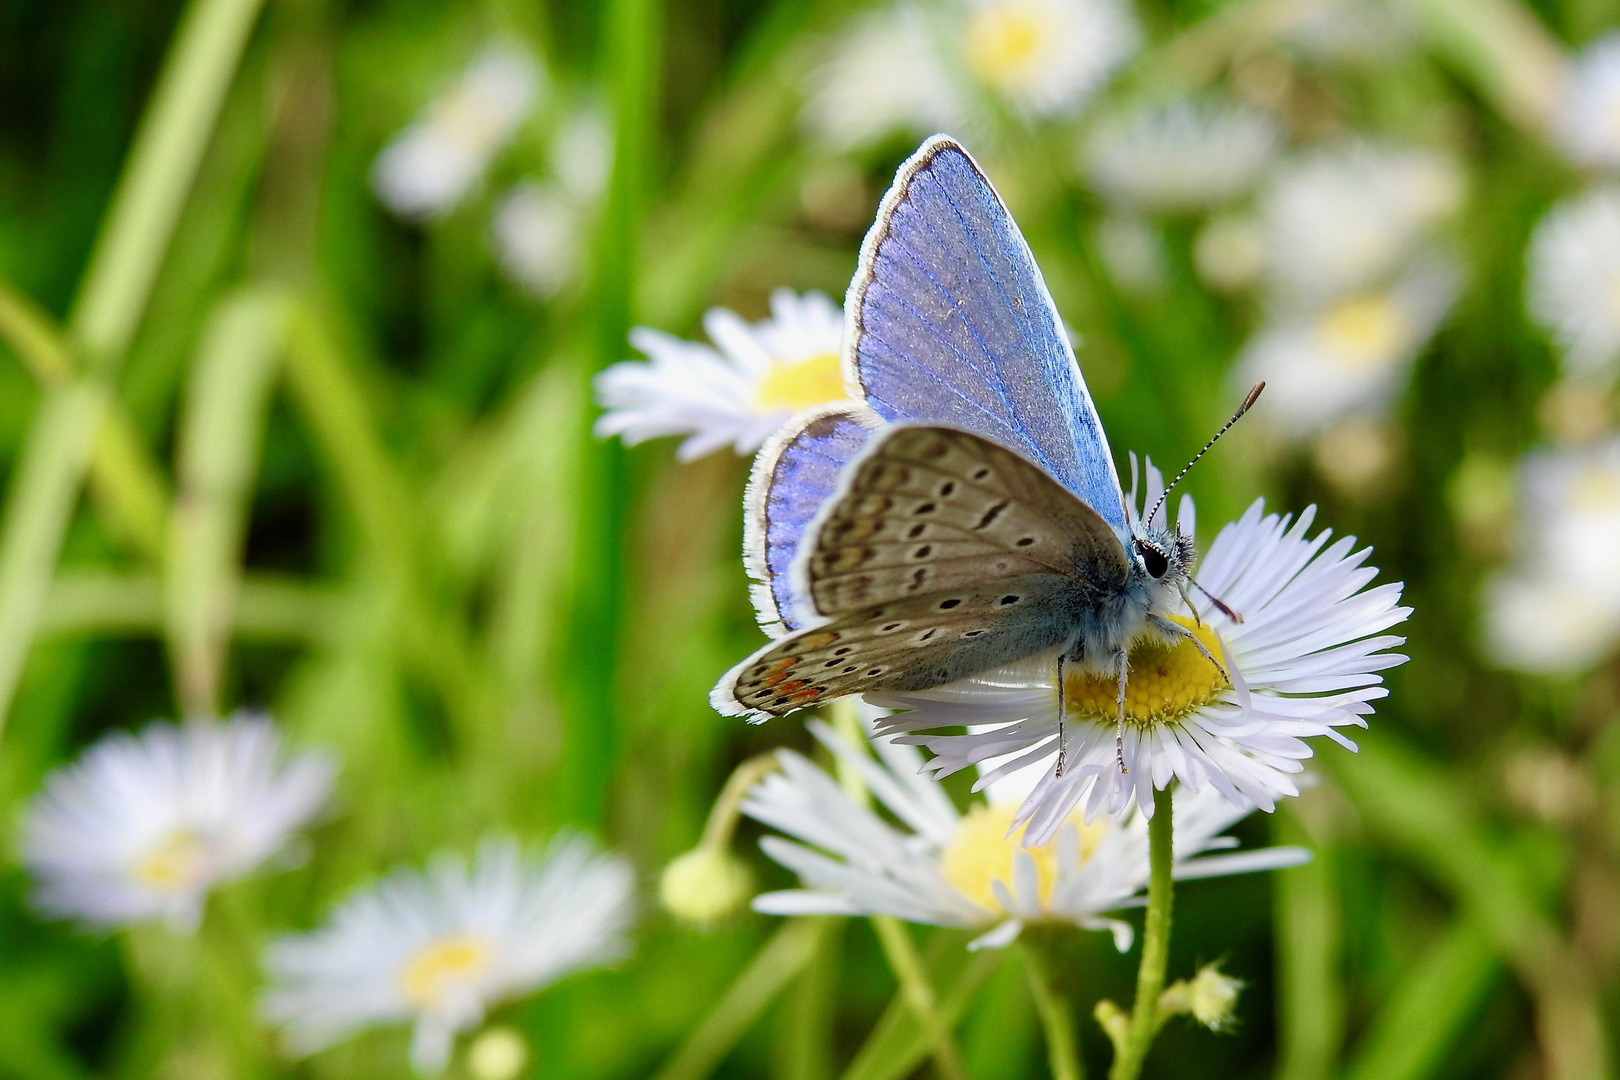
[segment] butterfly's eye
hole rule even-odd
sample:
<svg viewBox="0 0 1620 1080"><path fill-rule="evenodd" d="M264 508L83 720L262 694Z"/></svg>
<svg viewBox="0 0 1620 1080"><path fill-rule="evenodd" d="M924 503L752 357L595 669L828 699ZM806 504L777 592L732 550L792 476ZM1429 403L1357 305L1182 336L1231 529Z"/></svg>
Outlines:
<svg viewBox="0 0 1620 1080"><path fill-rule="evenodd" d="M1156 547L1138 540L1136 545L1144 566L1150 575L1156 580L1162 578L1169 568L1169 561L1167 555Z"/></svg>

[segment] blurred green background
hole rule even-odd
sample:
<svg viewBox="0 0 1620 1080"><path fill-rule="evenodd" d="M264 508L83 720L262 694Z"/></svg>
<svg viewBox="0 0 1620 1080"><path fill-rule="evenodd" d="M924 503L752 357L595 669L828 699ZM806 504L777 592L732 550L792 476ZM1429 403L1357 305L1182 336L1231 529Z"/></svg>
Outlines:
<svg viewBox="0 0 1620 1080"><path fill-rule="evenodd" d="M725 451L679 465L670 439L629 448L592 439L592 373L629 356L634 324L701 339L700 315L717 303L757 320L778 285L841 296L878 197L921 133L901 125L852 147L831 145L803 122L804 99L861 5L843 0L215 0L0 2L0 458L7 476L0 542L0 814L11 820L44 775L108 729L263 704L302 742L341 758L340 811L316 831L308 864L224 889L195 940L148 928L97 936L34 917L14 858L0 877L0 1077L401 1076L405 1033L383 1030L301 1063L252 1021L259 945L275 930L310 927L337 897L391 865L501 829L536 837L573 824L633 858L646 896L633 958L496 1012L529 1037L538 1078L657 1075L758 955L780 968L750 1015L664 1076L890 1080L929 1069L866 923L828 923L803 964L760 951L780 925L749 913L707 930L678 925L653 900L658 869L693 844L731 767L774 746L812 747L797 719L750 728L707 707L713 679L758 642L738 556L745 460ZM1550 676L1505 674L1480 649L1481 582L1511 555L1513 463L1558 435L1544 396L1559 375L1556 348L1524 312L1525 249L1539 216L1586 181L1547 138L1562 58L1620 22L1613 0L1367 0L1398 44L1346 50L1304 44L1289 29L1335 5L1304 0L1137 0L1143 44L1110 84L1066 116L1030 118L990 102L963 136L1003 189L1070 325L1114 448L1184 461L1234 405L1233 361L1270 312L1262 290L1213 287L1197 256L1205 214L1121 215L1074 161L1097 118L1211 86L1265 111L1282 131L1279 157L1357 135L1441 153L1462 179L1456 209L1434 228L1462 265L1457 303L1373 423L1373 465L1345 476L1333 448L1241 430L1189 479L1207 538L1257 496L1372 543L1382 579L1406 581L1410 664L1395 670L1359 756L1326 745L1306 796L1240 827L1244 843L1309 843L1317 861L1276 875L1199 882L1178 891L1172 974L1216 958L1247 983L1235 1029L1219 1034L1172 1021L1148 1061L1149 1077L1611 1077L1620 957L1620 670L1609 661ZM521 43L547 73L533 108L464 199L425 223L390 214L369 180L376 154L493 39ZM583 199L567 272L538 292L502 272L490 218L509 185L558 172L558 134L578 115L598 117L613 152L607 180ZM938 987L968 989L960 1039L974 1080L1044 1076L1047 1062L1016 952L968 956L963 932L916 930ZM1107 1067L1090 1002L1129 999L1135 961L1098 934L1053 934L1092 1074ZM786 885L743 823L739 843L764 885ZM166 112L157 82L166 62L183 82ZM210 22L182 57L186 13ZM890 1040L868 1043L889 1009Z"/></svg>

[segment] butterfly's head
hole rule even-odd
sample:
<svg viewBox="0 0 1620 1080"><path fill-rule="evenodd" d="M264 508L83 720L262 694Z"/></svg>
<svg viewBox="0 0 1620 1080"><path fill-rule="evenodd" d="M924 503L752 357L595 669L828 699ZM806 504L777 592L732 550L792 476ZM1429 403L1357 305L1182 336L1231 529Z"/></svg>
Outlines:
<svg viewBox="0 0 1620 1080"><path fill-rule="evenodd" d="M1132 525L1130 551L1133 563L1133 576L1150 589L1154 596L1154 609L1170 607L1189 577L1196 554L1193 537L1180 532L1151 526L1139 521Z"/></svg>

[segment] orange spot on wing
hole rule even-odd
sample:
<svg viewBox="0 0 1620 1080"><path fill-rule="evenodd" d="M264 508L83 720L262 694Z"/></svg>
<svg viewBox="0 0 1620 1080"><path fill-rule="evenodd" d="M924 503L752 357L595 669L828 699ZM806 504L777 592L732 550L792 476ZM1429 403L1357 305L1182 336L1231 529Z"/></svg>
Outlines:
<svg viewBox="0 0 1620 1080"><path fill-rule="evenodd" d="M789 656L772 663L767 670L767 674L759 681L759 685L766 687L773 687L787 678L789 671L800 659L796 656Z"/></svg>
<svg viewBox="0 0 1620 1080"><path fill-rule="evenodd" d="M826 631L808 636L802 640L801 644L811 650L822 648L839 640L839 636L837 632Z"/></svg>
<svg viewBox="0 0 1620 1080"><path fill-rule="evenodd" d="M808 687L808 688L798 691L790 695L790 701L796 702L800 702L812 699L823 693L824 688L820 687Z"/></svg>
<svg viewBox="0 0 1620 1080"><path fill-rule="evenodd" d="M777 689L778 693L791 695L795 692L800 690L809 684L804 680L793 680L783 683Z"/></svg>

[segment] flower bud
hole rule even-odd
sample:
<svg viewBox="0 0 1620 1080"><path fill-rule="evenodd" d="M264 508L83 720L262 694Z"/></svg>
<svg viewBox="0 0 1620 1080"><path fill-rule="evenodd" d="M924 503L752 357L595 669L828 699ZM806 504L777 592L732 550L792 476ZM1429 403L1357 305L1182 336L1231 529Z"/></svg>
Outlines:
<svg viewBox="0 0 1620 1080"><path fill-rule="evenodd" d="M753 877L747 866L729 850L701 845L675 858L665 869L660 880L660 899L664 907L679 920L700 925L710 924L740 909L753 895Z"/></svg>
<svg viewBox="0 0 1620 1080"><path fill-rule="evenodd" d="M510 1026L491 1026L478 1035L469 1046L466 1060L468 1073L476 1080L515 1080L529 1062L529 1046L522 1033Z"/></svg>
<svg viewBox="0 0 1620 1080"><path fill-rule="evenodd" d="M1204 965L1188 985L1188 1009L1197 1021L1214 1031L1219 1031L1233 1020L1239 994L1245 983L1220 972L1218 962Z"/></svg>

